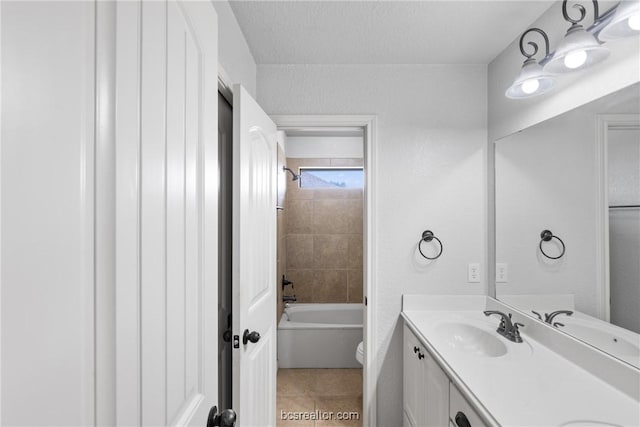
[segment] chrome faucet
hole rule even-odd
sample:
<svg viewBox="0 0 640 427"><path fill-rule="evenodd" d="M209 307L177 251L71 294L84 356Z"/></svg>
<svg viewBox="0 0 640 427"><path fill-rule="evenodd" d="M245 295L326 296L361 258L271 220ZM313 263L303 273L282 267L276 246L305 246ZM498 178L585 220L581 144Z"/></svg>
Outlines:
<svg viewBox="0 0 640 427"><path fill-rule="evenodd" d="M553 319L557 316L561 314L565 314L570 317L573 313L573 311L567 310L558 310L550 313L545 313L544 316L544 322L554 326L555 328L559 327L566 326L565 325L559 322L553 322ZM539 320L543 320L541 315L537 312L533 310L531 312L538 316Z"/></svg>
<svg viewBox="0 0 640 427"><path fill-rule="evenodd" d="M492 314L496 314L501 316L501 321L499 326L496 331L501 335L513 342L519 343L523 342L518 327L520 326L524 326L523 324L518 322L512 323L511 320L511 313L507 315L499 311L493 310L487 310L483 312L487 317Z"/></svg>

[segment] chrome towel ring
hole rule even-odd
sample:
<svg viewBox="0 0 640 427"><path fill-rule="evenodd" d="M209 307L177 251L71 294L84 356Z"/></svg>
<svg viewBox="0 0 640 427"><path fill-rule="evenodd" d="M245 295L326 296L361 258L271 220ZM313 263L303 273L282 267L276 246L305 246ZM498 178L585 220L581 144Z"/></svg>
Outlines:
<svg viewBox="0 0 640 427"><path fill-rule="evenodd" d="M553 235L553 233L549 230L543 230L540 235L541 239L539 245L540 250L544 256L550 259L558 259L562 257L565 253L566 247L562 239L557 236ZM558 240L562 246L561 254L555 257L551 256L544 252L543 247L543 242L548 242L555 238Z"/></svg>
<svg viewBox="0 0 640 427"><path fill-rule="evenodd" d="M443 251L443 245L440 239L435 236L431 230L425 230L422 234L422 236L418 243L418 249L421 255L425 258L429 260L434 260L440 257ZM434 257L428 257L422 252L421 245L424 242L430 242L435 239L439 243L440 247L439 253Z"/></svg>

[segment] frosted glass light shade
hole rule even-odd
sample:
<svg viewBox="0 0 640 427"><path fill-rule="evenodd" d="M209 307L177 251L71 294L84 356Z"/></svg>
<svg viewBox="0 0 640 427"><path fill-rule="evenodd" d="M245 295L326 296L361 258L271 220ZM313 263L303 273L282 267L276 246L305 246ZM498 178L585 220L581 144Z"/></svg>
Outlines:
<svg viewBox="0 0 640 427"><path fill-rule="evenodd" d="M574 24L570 28L550 60L544 67L545 72L554 74L570 72L579 69L583 69L600 62L606 59L609 55L609 51L606 47L602 46L595 36L585 31L581 25Z"/></svg>
<svg viewBox="0 0 640 427"><path fill-rule="evenodd" d="M618 5L610 22L602 29L598 35L598 38L603 41L607 41L615 39L633 36L640 35L640 0L622 0Z"/></svg>
<svg viewBox="0 0 640 427"><path fill-rule="evenodd" d="M545 72L541 66L532 58L528 58L524 63L520 72L512 85L506 91L505 96L512 99L518 99L536 96L543 94L552 88L555 82L554 78Z"/></svg>

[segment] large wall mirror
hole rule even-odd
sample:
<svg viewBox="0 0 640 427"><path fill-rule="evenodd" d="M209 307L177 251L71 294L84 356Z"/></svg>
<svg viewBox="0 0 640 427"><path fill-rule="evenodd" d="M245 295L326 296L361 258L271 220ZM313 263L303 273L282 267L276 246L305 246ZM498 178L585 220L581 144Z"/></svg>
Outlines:
<svg viewBox="0 0 640 427"><path fill-rule="evenodd" d="M497 141L495 148L496 200L496 290L497 298L565 333L569 334L640 368L640 83L631 86Z"/></svg>

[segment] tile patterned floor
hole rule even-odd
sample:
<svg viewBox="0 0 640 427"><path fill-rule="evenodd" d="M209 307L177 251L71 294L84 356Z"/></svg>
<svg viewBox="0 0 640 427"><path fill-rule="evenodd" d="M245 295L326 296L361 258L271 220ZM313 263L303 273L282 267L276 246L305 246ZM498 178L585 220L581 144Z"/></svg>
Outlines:
<svg viewBox="0 0 640 427"><path fill-rule="evenodd" d="M295 426L300 427L321 427L362 426L362 369L279 369L277 376L277 408L276 413L277 427ZM283 414L291 412L302 413L335 413L355 412L359 413L359 419L349 420L289 420L283 419Z"/></svg>

